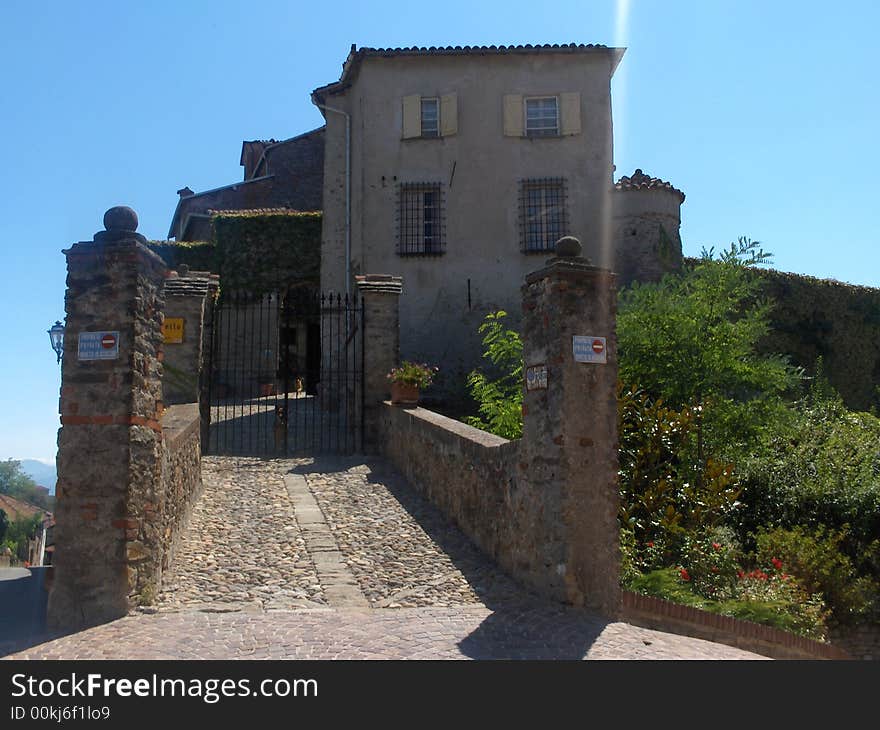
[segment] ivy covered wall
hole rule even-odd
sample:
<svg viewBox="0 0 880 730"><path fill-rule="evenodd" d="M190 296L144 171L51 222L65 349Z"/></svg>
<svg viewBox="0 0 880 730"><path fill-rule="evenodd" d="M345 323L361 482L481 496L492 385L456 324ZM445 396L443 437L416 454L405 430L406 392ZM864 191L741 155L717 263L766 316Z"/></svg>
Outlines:
<svg viewBox="0 0 880 730"><path fill-rule="evenodd" d="M150 241L148 245L172 270L186 264L192 271L209 271L220 275L220 287L268 291L294 283L318 286L320 279L320 249L322 216L320 212L299 212L280 209L242 211L226 211L215 213L212 219L213 240L209 242Z"/></svg>
<svg viewBox="0 0 880 730"><path fill-rule="evenodd" d="M320 251L322 216L320 212L296 212L281 210L263 210L259 211L229 211L216 214L213 219L213 231L217 265L221 287L238 288L266 291L296 283L318 286L320 281Z"/></svg>
<svg viewBox="0 0 880 730"><path fill-rule="evenodd" d="M823 280L801 275L770 270L760 270L766 293L776 303L772 313L773 334L763 345L764 349L788 354L794 362L812 373L818 357L822 357L825 373L851 409L867 410L873 406L880 408L880 289L858 286L831 280Z"/></svg>
<svg viewBox="0 0 880 730"><path fill-rule="evenodd" d="M217 272L217 267L214 243L205 241L181 242L162 240L164 241L148 241L148 247L162 258L170 269L176 269L182 265L187 265L192 270Z"/></svg>

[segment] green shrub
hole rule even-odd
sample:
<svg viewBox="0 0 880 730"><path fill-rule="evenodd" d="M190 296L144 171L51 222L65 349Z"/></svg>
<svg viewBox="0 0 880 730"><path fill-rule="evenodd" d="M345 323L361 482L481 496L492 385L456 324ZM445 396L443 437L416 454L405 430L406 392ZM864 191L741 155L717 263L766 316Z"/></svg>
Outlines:
<svg viewBox="0 0 880 730"><path fill-rule="evenodd" d="M786 571L792 574L808 594L820 594L831 608L836 621L846 622L863 616L871 606L873 595L877 588L876 583L866 576L859 577L851 559L840 548L846 537L848 525L837 531L820 526L812 530L799 526L792 529L778 528L760 531L757 537L757 549L756 556L759 563L774 565L777 571Z"/></svg>
<svg viewBox="0 0 880 730"><path fill-rule="evenodd" d="M681 561L688 574L694 590L709 599L729 599L737 596L740 550L739 545L731 529L717 528L687 535L684 542Z"/></svg>
<svg viewBox="0 0 880 730"><path fill-rule="evenodd" d="M827 639L827 611L820 597L808 595L791 577L784 578L758 571L761 575L744 574L738 579L735 597L722 600L709 599L696 592L688 571L676 568L665 568L634 577L624 586L635 592L653 596L676 603L777 628L816 640L823 641Z"/></svg>
<svg viewBox="0 0 880 730"><path fill-rule="evenodd" d="M618 386L618 401L620 523L623 528L631 531L636 544L642 552L652 542L654 552L661 551L667 563L677 560L685 533L720 525L735 507L739 492L731 465L710 458L701 463L687 447L695 426L695 418L691 409L672 410L661 399L653 400L639 388ZM657 555L648 560L646 556L636 557L636 564L653 563Z"/></svg>
<svg viewBox="0 0 880 730"><path fill-rule="evenodd" d="M477 403L480 415L465 418L468 424L508 439L521 438L523 428L522 401L523 347L519 333L504 327L503 318L508 315L504 310L488 313L479 329L486 350L482 355L490 363L489 374L474 369L469 375L467 381L471 395Z"/></svg>

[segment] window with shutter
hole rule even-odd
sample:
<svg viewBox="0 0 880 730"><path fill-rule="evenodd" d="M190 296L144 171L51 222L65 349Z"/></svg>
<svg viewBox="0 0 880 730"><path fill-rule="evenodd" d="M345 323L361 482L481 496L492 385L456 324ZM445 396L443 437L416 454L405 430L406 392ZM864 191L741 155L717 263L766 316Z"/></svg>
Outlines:
<svg viewBox="0 0 880 730"><path fill-rule="evenodd" d="M457 133L457 98L455 94L448 94L438 97L411 95L403 97L403 132L402 137L406 139L447 137Z"/></svg>
<svg viewBox="0 0 880 730"><path fill-rule="evenodd" d="M422 137L436 137L440 135L440 103L438 98L434 97L422 97L420 107L421 114L420 125Z"/></svg>
<svg viewBox="0 0 880 730"><path fill-rule="evenodd" d="M557 97L553 97L533 97L525 99L525 130L528 137L559 136L559 110Z"/></svg>

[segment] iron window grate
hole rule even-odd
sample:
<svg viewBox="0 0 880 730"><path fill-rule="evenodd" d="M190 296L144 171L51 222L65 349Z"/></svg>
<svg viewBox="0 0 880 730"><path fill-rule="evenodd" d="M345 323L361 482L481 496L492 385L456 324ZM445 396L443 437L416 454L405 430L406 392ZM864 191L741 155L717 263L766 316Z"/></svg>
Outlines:
<svg viewBox="0 0 880 730"><path fill-rule="evenodd" d="M568 233L567 204L566 187L564 178L536 178L520 180L520 230L521 250L526 253L552 251L557 241Z"/></svg>
<svg viewBox="0 0 880 730"><path fill-rule="evenodd" d="M397 254L402 255L441 255L445 249L445 204L443 186L439 183L400 183L399 188Z"/></svg>

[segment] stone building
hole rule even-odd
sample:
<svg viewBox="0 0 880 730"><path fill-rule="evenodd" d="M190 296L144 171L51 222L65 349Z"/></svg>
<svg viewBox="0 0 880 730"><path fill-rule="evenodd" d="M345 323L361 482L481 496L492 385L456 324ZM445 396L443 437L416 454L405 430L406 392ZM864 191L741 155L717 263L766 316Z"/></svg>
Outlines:
<svg viewBox="0 0 880 730"><path fill-rule="evenodd" d="M621 271L623 284L634 278L655 278L681 262L678 209L685 196L667 183L638 172L614 186L611 79L625 49L575 44L559 46L351 49L339 80L315 90L311 100L321 109L326 121L321 280L323 290L346 290L357 274L379 272L402 276L401 356L436 363L453 378L477 365L482 347L477 330L487 312L500 308L509 312L511 326L518 326L520 287L525 275L544 261L561 235L577 236L592 262Z"/></svg>
<svg viewBox="0 0 880 730"><path fill-rule="evenodd" d="M243 141L240 162L244 169L244 181L197 193L186 186L177 192L180 197L172 219L168 236L179 241L211 240L211 211L246 210L275 208L308 211L321 210L322 201L324 138L324 128L321 127L283 141Z"/></svg>
<svg viewBox="0 0 880 730"><path fill-rule="evenodd" d="M487 312L502 308L510 313L510 326L518 327L520 288L525 275L542 264L561 235L578 236L592 262L616 270L622 286L635 279L653 280L681 264L680 207L685 195L667 182L638 171L614 184L611 79L626 49L594 45L565 45L374 49L351 47L339 80L315 89L311 99L325 117L325 126L282 142L246 141L241 146L245 181L198 194L184 187L168 234L180 241L210 238L210 211L267 208L323 211L320 282L322 291L352 292L357 274L382 273L404 277L400 327L402 357L436 363L449 382L463 382L461 375L478 365L482 349L478 329Z"/></svg>

